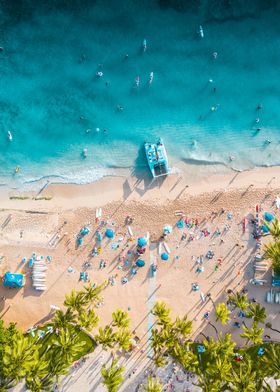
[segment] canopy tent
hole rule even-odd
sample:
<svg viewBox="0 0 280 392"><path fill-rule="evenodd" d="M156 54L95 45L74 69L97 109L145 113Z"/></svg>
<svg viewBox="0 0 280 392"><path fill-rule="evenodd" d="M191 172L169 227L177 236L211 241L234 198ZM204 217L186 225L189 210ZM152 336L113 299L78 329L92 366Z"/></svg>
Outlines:
<svg viewBox="0 0 280 392"><path fill-rule="evenodd" d="M25 282L24 275L22 274L13 273L9 272L6 272L3 278L3 280L4 286L9 287L21 288L23 287Z"/></svg>
<svg viewBox="0 0 280 392"><path fill-rule="evenodd" d="M145 265L145 261L141 259L138 259L135 264L140 268L144 267Z"/></svg>
<svg viewBox="0 0 280 392"><path fill-rule="evenodd" d="M268 222L270 222L274 220L275 218L273 214L266 212L264 214L264 219Z"/></svg>
<svg viewBox="0 0 280 392"><path fill-rule="evenodd" d="M138 238L138 240L137 245L141 247L143 247L147 245L147 241L145 237L142 237Z"/></svg>
<svg viewBox="0 0 280 392"><path fill-rule="evenodd" d="M161 259L165 261L168 261L169 257L170 256L166 253L162 253L161 255Z"/></svg>
<svg viewBox="0 0 280 392"><path fill-rule="evenodd" d="M110 239L113 239L114 237L114 231L112 229L108 228L105 233L106 237Z"/></svg>

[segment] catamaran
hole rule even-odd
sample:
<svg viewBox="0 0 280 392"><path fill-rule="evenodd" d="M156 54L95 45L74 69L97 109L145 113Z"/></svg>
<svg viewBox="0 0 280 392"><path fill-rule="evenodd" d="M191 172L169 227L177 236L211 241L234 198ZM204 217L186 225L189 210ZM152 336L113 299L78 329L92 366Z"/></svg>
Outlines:
<svg viewBox="0 0 280 392"><path fill-rule="evenodd" d="M169 173L169 168L167 154L162 139L158 139L160 140L156 143L152 144L153 143L146 143L144 144L147 160L153 177L156 178L162 176L168 175Z"/></svg>

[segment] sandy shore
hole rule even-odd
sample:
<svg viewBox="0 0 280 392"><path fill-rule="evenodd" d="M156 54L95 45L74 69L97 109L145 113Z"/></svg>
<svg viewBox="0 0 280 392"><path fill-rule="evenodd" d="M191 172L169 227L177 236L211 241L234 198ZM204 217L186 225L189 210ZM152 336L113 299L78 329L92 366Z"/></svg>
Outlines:
<svg viewBox="0 0 280 392"><path fill-rule="evenodd" d="M240 173L236 172L222 175L215 174L201 180L190 182L183 175L171 175L163 181L153 183L145 179L109 177L91 185L47 185L41 193L18 194L19 192L1 189L0 233L1 255L5 256L1 264L1 271L25 271L27 284L22 290L0 288L0 296L5 296L6 300L1 302L1 314L6 322L15 321L25 329L50 318L50 304L62 306L64 297L72 288L81 289L83 285L79 280L79 274L83 269L82 265L86 260L92 263L93 268L88 270L91 282L99 283L116 274L116 284L104 290L104 300L98 311L102 318L102 324L109 322L111 314L118 307L129 311L132 321L132 326L144 347L147 343L153 321L149 312L156 300L164 300L173 310L173 314L183 315L187 312L194 321L194 338L201 330L204 334L213 335L214 331L204 322L203 316L206 311L210 311L210 318L215 318L211 302L201 302L200 293L210 293L214 301L223 301L226 290L247 287L249 298L254 297L266 307L269 321L276 326L280 323L279 305L265 303L265 293L271 286L271 270L266 271L267 284L261 288L248 283L254 274L252 258L256 251L256 242L251 235L253 228L249 223L244 233L243 226L244 217L252 220L256 204L261 205L263 211L269 211L279 216L274 205L275 198L280 192L280 172L277 166ZM128 215L133 217L132 229L135 239L149 232L151 241L144 257L146 265L132 277L130 273L132 258L128 267L124 265L128 249L135 249L136 240L130 241L125 220ZM20 263L23 257L29 258L33 253L53 256L47 274L47 291L37 293L31 286L30 271L27 265ZM105 238L102 242L102 252L100 256L90 257L90 253L95 244L95 232L99 225L95 220L96 207L102 207L106 225L101 227L102 234L108 226L115 230L115 239L111 241ZM158 252L158 240L166 223L174 227L173 231L166 239L170 252L169 262L161 262ZM182 211L187 218L197 220L197 228L179 229L176 225L178 211ZM80 248L76 250L76 237L80 229L87 224L91 231ZM197 273L195 259L204 256L204 272ZM150 264L157 260L158 270L155 278L150 275ZM231 325L221 328L236 334L241 332ZM205 256L209 249L215 253L213 259L207 260ZM192 292L191 287L194 282L198 283L200 292ZM106 268L99 269L100 259L106 260ZM201 232L205 229L211 233L206 237L201 237ZM33 200L35 196L50 198L50 200ZM128 284L121 284L122 277L128 277ZM278 336L266 331L268 335L277 340ZM12 197L29 197L23 201ZM219 231L221 235L215 236L214 231Z"/></svg>

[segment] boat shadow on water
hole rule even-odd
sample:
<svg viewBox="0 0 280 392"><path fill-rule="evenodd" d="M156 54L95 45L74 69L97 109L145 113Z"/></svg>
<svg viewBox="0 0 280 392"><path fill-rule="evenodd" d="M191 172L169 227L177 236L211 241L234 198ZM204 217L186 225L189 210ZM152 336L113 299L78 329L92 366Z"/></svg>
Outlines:
<svg viewBox="0 0 280 392"><path fill-rule="evenodd" d="M134 165L131 170L131 175L136 178L134 183L132 191L137 192L141 197L149 190L156 188L160 188L164 182L166 178L166 176L161 177L157 178L153 178L150 172L150 168L149 168L145 154L144 148L141 146L138 151L137 157L134 162Z"/></svg>

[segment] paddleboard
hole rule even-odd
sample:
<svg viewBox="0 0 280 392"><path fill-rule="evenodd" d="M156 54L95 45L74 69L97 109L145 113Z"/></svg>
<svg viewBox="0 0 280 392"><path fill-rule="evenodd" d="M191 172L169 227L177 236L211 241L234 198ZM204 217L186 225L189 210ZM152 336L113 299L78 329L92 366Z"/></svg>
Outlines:
<svg viewBox="0 0 280 392"><path fill-rule="evenodd" d="M201 301L204 302L205 302L205 297L203 293L201 291L200 295Z"/></svg>
<svg viewBox="0 0 280 392"><path fill-rule="evenodd" d="M146 235L147 245L149 245L150 235L150 234L148 231Z"/></svg>
<svg viewBox="0 0 280 392"><path fill-rule="evenodd" d="M132 236L133 238L133 232L131 227L129 225L128 227L128 232L131 238Z"/></svg>
<svg viewBox="0 0 280 392"><path fill-rule="evenodd" d="M163 245L164 243L164 247L167 253L170 254L170 252L171 252L169 247L164 241Z"/></svg>

